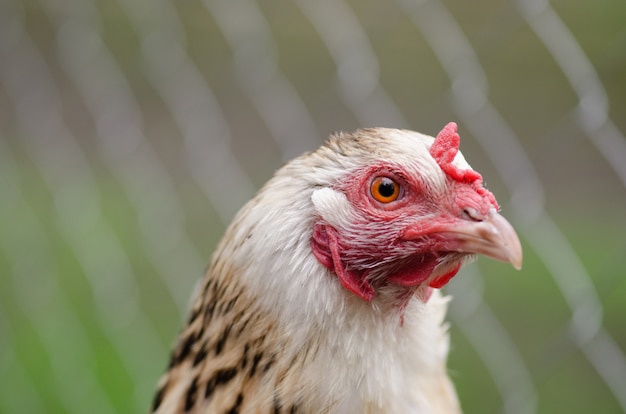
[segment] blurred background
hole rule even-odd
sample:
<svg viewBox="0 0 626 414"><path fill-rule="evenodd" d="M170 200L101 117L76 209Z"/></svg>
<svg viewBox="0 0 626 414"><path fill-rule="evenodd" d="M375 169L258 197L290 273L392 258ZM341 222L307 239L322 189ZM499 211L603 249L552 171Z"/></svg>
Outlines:
<svg viewBox="0 0 626 414"><path fill-rule="evenodd" d="M152 392L183 319L192 290L229 220L282 163L302 152L316 148L331 132L369 126L409 128L434 135L450 120L459 123L463 153L484 178L523 240L525 259L523 271L485 259L465 269L445 290L455 297L450 312L452 343L449 365L466 413L626 413L626 2L570 0L469 1L435 0L116 0L3 0L0 4L0 398L0 413L139 413L148 411Z"/></svg>

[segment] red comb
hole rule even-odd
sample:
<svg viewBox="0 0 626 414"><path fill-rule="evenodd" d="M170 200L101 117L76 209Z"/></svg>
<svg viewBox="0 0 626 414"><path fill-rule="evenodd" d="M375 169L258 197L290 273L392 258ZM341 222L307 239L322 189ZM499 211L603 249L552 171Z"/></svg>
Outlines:
<svg viewBox="0 0 626 414"><path fill-rule="evenodd" d="M454 165L452 163L459 150L460 141L460 137L457 131L457 124L453 122L449 122L439 133L436 138L430 149L430 153L445 173L456 181L470 183L481 179L481 175L475 171L470 169L461 169Z"/></svg>
<svg viewBox="0 0 626 414"><path fill-rule="evenodd" d="M452 164L455 157L459 150L460 142L460 137L457 131L457 123L450 122L438 133L430 149L430 153L440 167L449 177L458 182L470 184L480 195L487 196L492 203L497 209L497 203L493 194L483 187L482 182L482 176L477 172L471 169L462 169Z"/></svg>

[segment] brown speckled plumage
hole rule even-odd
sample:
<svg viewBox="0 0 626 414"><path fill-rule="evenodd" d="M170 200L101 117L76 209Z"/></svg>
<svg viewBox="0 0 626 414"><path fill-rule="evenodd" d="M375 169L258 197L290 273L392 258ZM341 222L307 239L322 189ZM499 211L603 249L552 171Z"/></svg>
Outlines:
<svg viewBox="0 0 626 414"><path fill-rule="evenodd" d="M188 320L172 353L169 367L159 382L151 410L156 413L459 413L460 407L445 367L449 340L444 319L448 300L436 290L450 279L470 254L481 253L519 265L522 251L511 227L495 210L493 197L476 178L460 154L454 128L450 125L441 133L439 161L428 153L434 139L414 132L388 129L368 129L332 137L326 145L287 164L240 210L216 249L202 285L198 289ZM397 204L381 205L372 199L369 182L382 175L404 185ZM421 236L419 232L435 223L443 229ZM444 235L447 244L438 244Z"/></svg>
<svg viewBox="0 0 626 414"><path fill-rule="evenodd" d="M298 412L298 402L286 397L286 393L278 394L275 390L287 387L284 383L298 367L298 358L305 358L303 354L291 361L278 361L278 355L285 346L286 337L278 335L271 318L255 307L243 288L225 271L223 279L207 277L195 302L186 325L172 354L167 374L161 379L153 404L153 411L182 413L189 412L229 413L276 412L287 413ZM254 395L254 399L244 397Z"/></svg>

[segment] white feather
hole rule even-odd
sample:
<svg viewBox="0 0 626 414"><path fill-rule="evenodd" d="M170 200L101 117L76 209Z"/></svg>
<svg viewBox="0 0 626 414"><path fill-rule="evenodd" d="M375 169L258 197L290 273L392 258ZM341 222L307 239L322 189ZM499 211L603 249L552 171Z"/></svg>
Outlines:
<svg viewBox="0 0 626 414"><path fill-rule="evenodd" d="M310 243L314 217L320 217L338 228L348 227L353 217L352 207L344 194L331 188L330 183L336 182L352 170L375 160L385 159L428 177L430 187L435 191L443 191L445 179L440 169L427 152L433 138L410 131L384 130L390 144L380 148L380 152L341 159L330 153L312 154L291 163L274 177L250 205L244 208L235 221L236 234L233 240L247 240L244 244L232 249L238 253L236 266L242 270L242 280L252 292L260 292L258 300L264 310L276 317L277 323L291 337L291 348L285 350L284 359L298 352L312 339L320 342L320 350L307 365L307 371L302 388L319 399L320 406L335 400L335 412L450 413L458 411L455 394L446 374L446 357L449 350L447 328L443 323L447 301L436 291L426 304L415 296L407 303L402 324L400 310L394 311L384 297L377 297L371 304L344 292L335 275L320 264L311 253ZM460 154L454 162L464 168L468 167Z"/></svg>
<svg viewBox="0 0 626 414"><path fill-rule="evenodd" d="M447 190L446 176L428 152L434 138L410 131L379 128L360 131L330 140L328 144L285 165L236 216L217 249L209 275L224 285L235 286L242 291L237 312L209 327L200 326L200 319L185 332L187 336L201 332L208 338L210 329L217 333L226 328L218 323L233 324L233 316L253 311L272 332L259 346L266 346L281 359L261 382L254 396L246 396L244 402L264 410L272 406L275 395L286 397L305 412L360 413L456 413L460 411L454 389L446 373L446 361L449 345L447 326L444 322L448 300L437 291L426 301L428 287L420 287L403 308L398 305L398 295L402 288L390 285L381 287L372 301L368 302L348 292L341 284L336 275L320 263L312 253L311 242L315 223L320 219L337 230L368 237L368 229L354 224L359 213L338 184L355 171L382 163L397 166L408 174L418 174L435 197ZM205 381L215 373L212 360L206 363L212 370L191 374L194 363L187 361L173 368L161 383L169 393L161 408L162 412L173 410L192 395L190 381ZM302 373L295 373L291 385L281 381L279 390L275 389L277 373L291 360L302 363ZM240 337L230 343L236 359L241 356L235 351L254 342ZM459 152L453 163L461 168L470 168ZM228 384L234 387L248 374L243 371ZM210 407L219 406L215 395ZM304 349L307 357L298 359ZM202 347L200 339L194 346ZM204 305L200 295L198 303Z"/></svg>

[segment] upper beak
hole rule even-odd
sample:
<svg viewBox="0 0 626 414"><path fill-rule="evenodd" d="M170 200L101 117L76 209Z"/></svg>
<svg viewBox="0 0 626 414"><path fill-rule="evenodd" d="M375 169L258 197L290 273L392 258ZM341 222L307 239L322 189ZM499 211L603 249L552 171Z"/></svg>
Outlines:
<svg viewBox="0 0 626 414"><path fill-rule="evenodd" d="M416 230L407 229L404 236L409 239L421 236L428 236L440 240L437 244L437 250L452 251L474 254L481 254L497 260L510 263L515 269L520 270L522 265L522 248L517 234L509 222L503 216L493 211L489 216L481 220L463 219L458 219L453 222L440 225L425 232Z"/></svg>

